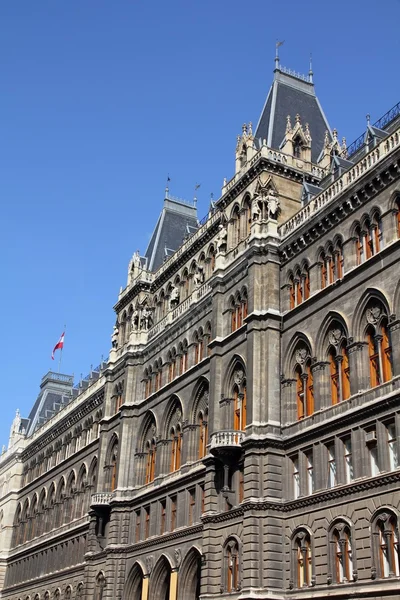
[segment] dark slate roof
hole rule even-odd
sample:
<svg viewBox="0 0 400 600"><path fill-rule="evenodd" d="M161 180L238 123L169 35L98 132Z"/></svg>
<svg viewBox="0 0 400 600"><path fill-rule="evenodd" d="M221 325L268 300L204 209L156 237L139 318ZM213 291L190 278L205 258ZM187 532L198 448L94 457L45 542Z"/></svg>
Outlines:
<svg viewBox="0 0 400 600"><path fill-rule="evenodd" d="M27 435L31 435L37 428L45 422L63 407L72 400L73 380L72 376L49 372L42 379L40 392L29 414L27 428Z"/></svg>
<svg viewBox="0 0 400 600"><path fill-rule="evenodd" d="M183 242L185 238L195 232L198 228L197 210L195 206L184 202L167 195L164 201L164 205L146 251L145 256L147 259L148 270L153 271L157 270L162 264L166 258L175 252Z"/></svg>
<svg viewBox="0 0 400 600"><path fill-rule="evenodd" d="M268 146L278 150L285 136L287 115L290 115L293 126L296 114L299 114L303 126L308 122L312 141L312 161L316 163L324 144L325 130L331 131L329 125L316 96L313 83L292 75L283 72L279 69L275 69L273 83L270 90L258 124L256 129L255 138L260 142L265 139Z"/></svg>

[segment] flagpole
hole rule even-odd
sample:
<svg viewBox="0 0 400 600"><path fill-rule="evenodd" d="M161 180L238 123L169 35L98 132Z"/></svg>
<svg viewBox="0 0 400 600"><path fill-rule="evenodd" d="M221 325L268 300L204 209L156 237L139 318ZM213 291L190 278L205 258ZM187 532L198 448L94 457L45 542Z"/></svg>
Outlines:
<svg viewBox="0 0 400 600"><path fill-rule="evenodd" d="M62 356L63 348L63 344L62 347L60 349L59 361L58 366L58 372L60 375L61 366ZM64 334L65 336L66 327L65 323L64 326Z"/></svg>

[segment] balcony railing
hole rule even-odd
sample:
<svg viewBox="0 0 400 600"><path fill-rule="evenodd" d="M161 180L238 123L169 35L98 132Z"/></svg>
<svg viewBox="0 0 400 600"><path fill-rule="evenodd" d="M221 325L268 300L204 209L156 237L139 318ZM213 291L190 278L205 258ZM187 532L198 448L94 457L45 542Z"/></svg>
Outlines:
<svg viewBox="0 0 400 600"><path fill-rule="evenodd" d="M91 506L108 506L113 498L113 493L107 492L102 492L94 494L91 497Z"/></svg>
<svg viewBox="0 0 400 600"><path fill-rule="evenodd" d="M245 435L244 431L228 430L224 430L212 434L210 441L210 450L221 448L236 447L240 447L244 439Z"/></svg>

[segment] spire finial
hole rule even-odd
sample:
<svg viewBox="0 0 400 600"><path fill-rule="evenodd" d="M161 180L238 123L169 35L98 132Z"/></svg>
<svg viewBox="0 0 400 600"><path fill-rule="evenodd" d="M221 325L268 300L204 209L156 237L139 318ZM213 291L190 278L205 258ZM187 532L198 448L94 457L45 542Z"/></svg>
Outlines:
<svg viewBox="0 0 400 600"><path fill-rule="evenodd" d="M284 40L282 41L278 41L277 39L276 43L276 47L275 64L275 69L279 69L279 52L278 50L280 46L284 44Z"/></svg>
<svg viewBox="0 0 400 600"><path fill-rule="evenodd" d="M313 83L313 78L312 61L312 53L310 53L309 73L309 82L312 83Z"/></svg>
<svg viewBox="0 0 400 600"><path fill-rule="evenodd" d="M367 124L367 126L370 126L370 116L369 112L366 116Z"/></svg>
<svg viewBox="0 0 400 600"><path fill-rule="evenodd" d="M169 187L170 177L168 173L167 180L165 189L165 193L166 197L168 197L169 191Z"/></svg>

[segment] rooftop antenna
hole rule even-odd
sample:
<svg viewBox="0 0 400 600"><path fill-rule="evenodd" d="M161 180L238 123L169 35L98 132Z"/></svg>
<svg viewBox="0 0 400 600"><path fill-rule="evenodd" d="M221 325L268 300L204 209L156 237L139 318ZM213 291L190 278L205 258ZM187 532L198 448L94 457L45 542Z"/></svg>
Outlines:
<svg viewBox="0 0 400 600"><path fill-rule="evenodd" d="M309 72L309 82L312 83L313 83L313 78L312 61L312 53L310 53L310 57Z"/></svg>
<svg viewBox="0 0 400 600"><path fill-rule="evenodd" d="M276 47L275 62L275 69L279 69L279 47L284 44L284 40L282 41L278 41L277 39L276 43Z"/></svg>

